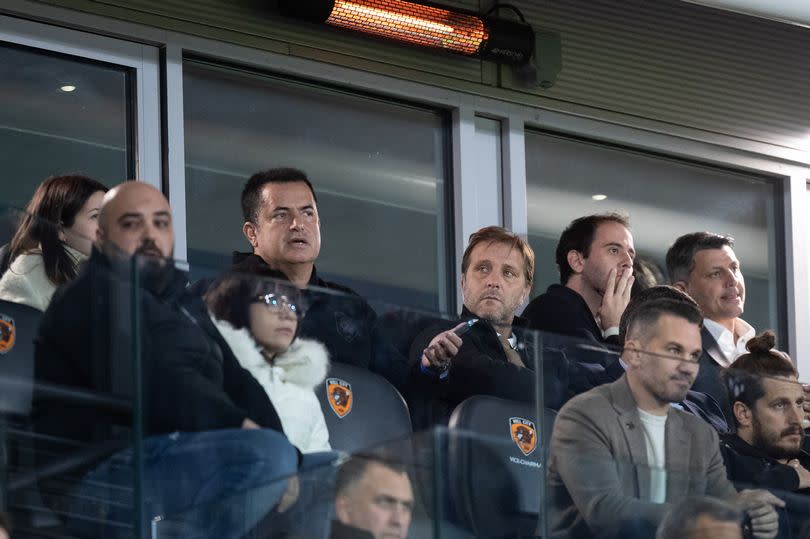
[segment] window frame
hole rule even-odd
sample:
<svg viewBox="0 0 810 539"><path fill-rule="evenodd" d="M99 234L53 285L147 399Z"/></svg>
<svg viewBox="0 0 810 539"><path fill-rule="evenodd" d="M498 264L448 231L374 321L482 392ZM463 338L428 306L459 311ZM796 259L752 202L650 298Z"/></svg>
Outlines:
<svg viewBox="0 0 810 539"><path fill-rule="evenodd" d="M151 46L46 24L0 14L0 42L23 46L49 53L72 56L80 60L105 63L130 69L133 74L128 85L126 98L133 101L129 116L128 152L132 152L127 174L134 172L134 178L161 187L160 136L159 126L150 118L159 117L160 109L157 93L159 76L158 48Z"/></svg>

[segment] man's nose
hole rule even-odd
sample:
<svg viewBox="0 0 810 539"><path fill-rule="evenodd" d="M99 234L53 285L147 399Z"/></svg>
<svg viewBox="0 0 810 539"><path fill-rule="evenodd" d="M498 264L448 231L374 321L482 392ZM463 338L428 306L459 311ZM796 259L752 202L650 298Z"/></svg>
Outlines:
<svg viewBox="0 0 810 539"><path fill-rule="evenodd" d="M803 418L804 414L802 406L790 406L787 415L788 422L792 425L800 424Z"/></svg>
<svg viewBox="0 0 810 539"><path fill-rule="evenodd" d="M682 359L679 363L679 370L683 373L694 375L697 371L699 367L698 363L691 357L687 357Z"/></svg>
<svg viewBox="0 0 810 539"><path fill-rule="evenodd" d="M632 267L633 265L633 258L630 253L631 252L625 251L623 254L622 267Z"/></svg>
<svg viewBox="0 0 810 539"><path fill-rule="evenodd" d="M297 215L293 215L290 222L290 229L298 230L299 229L303 228L303 222L302 217Z"/></svg>
<svg viewBox="0 0 810 539"><path fill-rule="evenodd" d="M501 288L502 285L501 280L499 275L494 273L489 275L486 282L487 287L492 288Z"/></svg>
<svg viewBox="0 0 810 539"><path fill-rule="evenodd" d="M402 505L398 504L392 511L390 521L391 525L398 527L404 526L406 521L406 515L408 510Z"/></svg>
<svg viewBox="0 0 810 539"><path fill-rule="evenodd" d="M739 283L739 279L736 272L730 271L725 272L725 278L724 283L726 287L735 287Z"/></svg>
<svg viewBox="0 0 810 539"><path fill-rule="evenodd" d="M143 243L149 242L153 242L156 235L156 227L151 223L147 222L141 229L141 239Z"/></svg>

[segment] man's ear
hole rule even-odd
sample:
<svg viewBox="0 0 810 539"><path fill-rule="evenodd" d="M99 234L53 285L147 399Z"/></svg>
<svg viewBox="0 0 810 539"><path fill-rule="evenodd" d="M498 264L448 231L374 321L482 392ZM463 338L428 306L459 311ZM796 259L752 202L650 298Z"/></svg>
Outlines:
<svg viewBox="0 0 810 539"><path fill-rule="evenodd" d="M583 272L584 266L584 261L585 259L582 254L578 251L574 250L570 250L567 254L566 258L569 265L573 272L573 273L578 274Z"/></svg>
<svg viewBox="0 0 810 539"><path fill-rule="evenodd" d="M345 495L338 495L335 500L335 514L338 521L348 525L351 522L350 517L349 504L347 499Z"/></svg>
<svg viewBox="0 0 810 539"><path fill-rule="evenodd" d="M642 359L641 357L642 353L641 342L635 339L630 339L625 341L622 359L629 365L636 367L640 365Z"/></svg>
<svg viewBox="0 0 810 539"><path fill-rule="evenodd" d="M686 286L686 282L684 281L676 281L671 285L675 288L681 291L682 292L687 293Z"/></svg>
<svg viewBox="0 0 810 539"><path fill-rule="evenodd" d="M733 404L733 413L738 423L739 427L749 427L753 424L752 411L747 405L740 401L735 401Z"/></svg>
<svg viewBox="0 0 810 539"><path fill-rule="evenodd" d="M251 221L247 221L243 224L243 228L242 230L244 235L248 241L254 249L258 246L257 237L257 232L256 227Z"/></svg>

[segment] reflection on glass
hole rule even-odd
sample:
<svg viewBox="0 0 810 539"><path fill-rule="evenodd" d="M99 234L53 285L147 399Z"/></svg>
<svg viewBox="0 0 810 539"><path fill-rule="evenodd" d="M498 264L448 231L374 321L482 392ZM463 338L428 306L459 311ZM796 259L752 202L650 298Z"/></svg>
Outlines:
<svg viewBox="0 0 810 539"><path fill-rule="evenodd" d="M617 149L536 132L528 132L526 139L529 238L538 258L534 294L544 293L547 285L560 282L553 255L560 234L568 223L580 216L610 211L622 211L629 214L637 254L654 266L644 273L654 273L655 267L665 268L664 259L666 251L676 238L687 233L705 230L734 237L736 241L734 249L740 261L747 288L746 308L743 317L757 329L779 328L778 288L783 279L777 263L776 216L776 187L764 179L647 154Z"/></svg>
<svg viewBox="0 0 810 539"><path fill-rule="evenodd" d="M74 173L80 173L97 179L107 185L117 184L131 175L130 165L135 159L130 147L130 109L133 104L128 96L129 70L121 67L33 49L4 44L0 48L0 131L0 166L6 175L2 185L2 198L5 203L23 208L37 186L47 176Z"/></svg>
<svg viewBox="0 0 810 539"><path fill-rule="evenodd" d="M248 177L258 171L281 166L300 167L314 183L322 225L323 244L317 264L318 272L367 296L424 308L438 308L445 292L439 290L447 268L441 252L445 249L444 182L445 167L443 115L436 112L251 74L188 62L184 74L186 145L186 181L189 259L193 264L221 269L229 265L233 250L251 250L243 236L240 193Z"/></svg>

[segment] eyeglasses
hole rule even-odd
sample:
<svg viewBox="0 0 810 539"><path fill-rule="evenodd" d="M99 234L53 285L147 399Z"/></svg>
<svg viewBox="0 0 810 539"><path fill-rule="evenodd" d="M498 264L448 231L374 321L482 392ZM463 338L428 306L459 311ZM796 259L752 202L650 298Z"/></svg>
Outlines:
<svg viewBox="0 0 810 539"><path fill-rule="evenodd" d="M285 296L278 296L271 293L257 296L258 301L265 303L269 310L276 313L281 313L285 311L285 309L290 311L294 316L301 316L302 309L297 304L292 302Z"/></svg>

